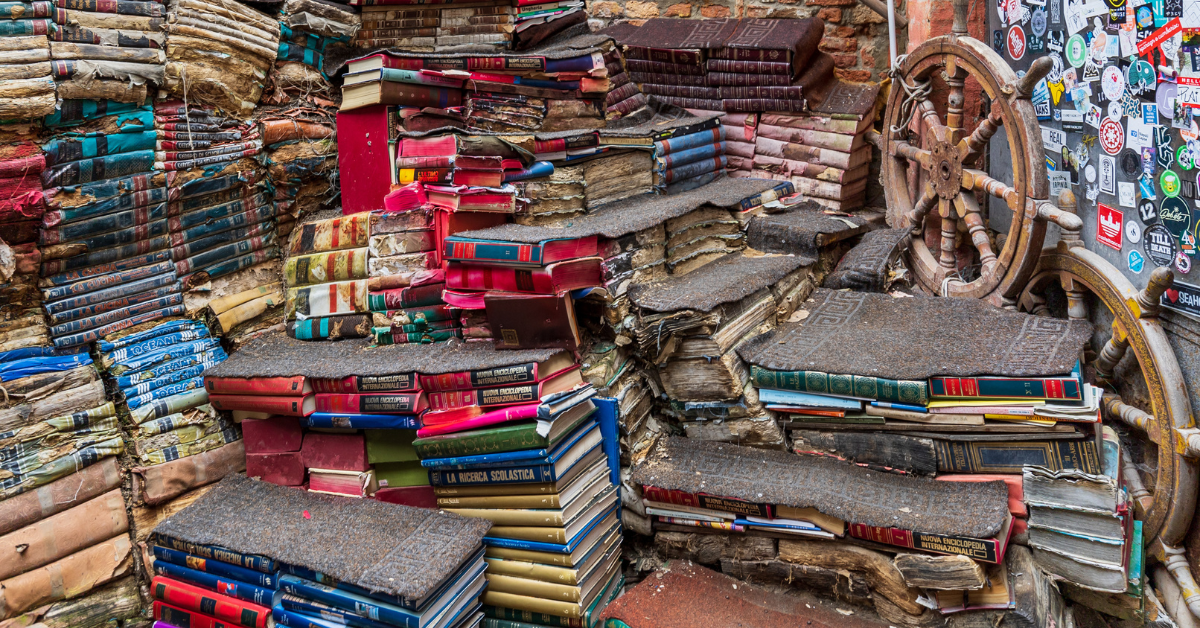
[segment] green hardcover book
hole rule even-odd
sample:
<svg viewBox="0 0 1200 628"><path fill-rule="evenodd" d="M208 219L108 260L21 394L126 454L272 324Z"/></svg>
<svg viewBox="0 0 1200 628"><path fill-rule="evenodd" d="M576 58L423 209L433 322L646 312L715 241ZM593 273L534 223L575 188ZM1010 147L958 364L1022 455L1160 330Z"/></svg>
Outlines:
<svg viewBox="0 0 1200 628"><path fill-rule="evenodd" d="M377 430L364 430L367 455L367 462L371 464L418 461L419 457L414 448L415 430L379 429Z"/></svg>
<svg viewBox="0 0 1200 628"><path fill-rule="evenodd" d="M405 462L391 462L372 464L380 488L391 488L429 485L429 479L428 470L417 461L409 461Z"/></svg>
<svg viewBox="0 0 1200 628"><path fill-rule="evenodd" d="M537 433L537 421L525 421L497 427L474 430L427 438L419 438L412 442L416 452L421 459L463 456L533 449L548 449L593 415L594 410L580 417L553 439L548 439Z"/></svg>
<svg viewBox="0 0 1200 628"><path fill-rule="evenodd" d="M1041 466L1053 471L1076 469L1091 474L1102 474L1100 461L1093 440L1078 440L990 442L935 441L938 472L995 474L1000 473L1021 473L1025 465Z"/></svg>
<svg viewBox="0 0 1200 628"><path fill-rule="evenodd" d="M751 379L757 387L787 390L817 394L826 394L866 398L889 402L913 405L926 406L929 400L929 389L927 381L909 380L895 380L865 376L832 374L815 371L775 371L751 366Z"/></svg>
<svg viewBox="0 0 1200 628"><path fill-rule="evenodd" d="M1126 595L1139 599L1143 598L1144 569L1143 532L1143 522L1136 519L1133 523L1133 532L1131 541L1129 565L1129 584ZM1125 516L1133 516L1132 511Z"/></svg>

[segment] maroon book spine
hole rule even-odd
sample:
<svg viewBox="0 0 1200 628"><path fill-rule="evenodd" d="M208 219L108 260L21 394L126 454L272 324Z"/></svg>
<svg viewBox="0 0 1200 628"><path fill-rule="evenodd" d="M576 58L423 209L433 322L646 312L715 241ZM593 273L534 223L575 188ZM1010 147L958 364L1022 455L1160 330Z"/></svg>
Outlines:
<svg viewBox="0 0 1200 628"><path fill-rule="evenodd" d="M642 85L642 91L647 94L688 98L715 99L721 98L721 90L716 87L698 87L671 85L659 85L646 83Z"/></svg>
<svg viewBox="0 0 1200 628"><path fill-rule="evenodd" d="M756 112L769 111L802 112L807 110L806 100L800 99L725 99L722 101L724 110L728 112Z"/></svg>
<svg viewBox="0 0 1200 628"><path fill-rule="evenodd" d="M688 65L645 60L627 59L626 65L629 71L658 73L667 74L700 75L705 74L705 67L698 65Z"/></svg>
<svg viewBox="0 0 1200 628"><path fill-rule="evenodd" d="M300 454L305 468L352 471L365 471L369 469L366 455L365 438L362 434L338 434L310 432L304 435L303 447Z"/></svg>
<svg viewBox="0 0 1200 628"><path fill-rule="evenodd" d="M646 104L646 98L642 93L637 93L630 97L610 105L609 109L617 112L623 115L629 114Z"/></svg>
<svg viewBox="0 0 1200 628"><path fill-rule="evenodd" d="M633 83L627 83L609 92L606 98L606 104L611 105L618 103L639 93L639 89L637 85Z"/></svg>
<svg viewBox="0 0 1200 628"><path fill-rule="evenodd" d="M775 99L798 99L803 97L803 87L799 86L721 86L719 90L721 99L756 99L760 98Z"/></svg>
<svg viewBox="0 0 1200 628"><path fill-rule="evenodd" d="M709 84L704 76L682 75L674 75L650 72L638 72L631 69L629 73L631 79L637 83L665 84L695 86L705 86Z"/></svg>
<svg viewBox="0 0 1200 628"><path fill-rule="evenodd" d="M727 47L710 51L710 58L731 60L754 61L786 62L790 60L790 51L775 49L745 48L732 48Z"/></svg>
<svg viewBox="0 0 1200 628"><path fill-rule="evenodd" d="M752 61L717 59L712 59L707 62L707 69L711 72L722 72L764 74L785 74L790 76L793 72L792 64L786 62Z"/></svg>
<svg viewBox="0 0 1200 628"><path fill-rule="evenodd" d="M636 46L628 46L625 51L626 59L634 59L686 65L702 65L701 53L697 50L682 50L651 48Z"/></svg>
<svg viewBox="0 0 1200 628"><path fill-rule="evenodd" d="M710 85L725 86L790 86L792 82L791 77L787 75L710 72L707 76Z"/></svg>
<svg viewBox="0 0 1200 628"><path fill-rule="evenodd" d="M722 101L717 99L709 99L689 98L669 96L655 96L664 102L680 107L692 109L698 109L710 111L721 111L723 106Z"/></svg>

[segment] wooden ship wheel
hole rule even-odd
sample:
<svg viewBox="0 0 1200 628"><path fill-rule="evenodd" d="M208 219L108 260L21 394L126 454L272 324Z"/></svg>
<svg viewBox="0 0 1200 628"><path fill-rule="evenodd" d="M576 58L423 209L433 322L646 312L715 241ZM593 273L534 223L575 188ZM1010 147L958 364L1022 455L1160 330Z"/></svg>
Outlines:
<svg viewBox="0 0 1200 628"><path fill-rule="evenodd" d="M907 259L916 281L925 291L939 295L985 299L997 306L1012 307L1020 291L1034 271L1043 244L1047 220L1064 220L1073 228L1080 219L1063 215L1047 200L1049 188L1040 129L1030 97L1034 87L1054 66L1048 57L1039 58L1021 79L988 45L967 35L965 0L956 0L953 33L929 40L901 59L895 69L881 136L873 139L882 152L882 183L885 189L888 224L894 228L912 228L913 236ZM978 167L989 143L1001 130L1013 158L1011 182L991 177ZM964 128L964 96L968 80L978 84L992 105L988 115L970 135ZM1005 237L997 238L986 208L979 203L976 192L1002 200L1011 212ZM945 92L944 121L932 99ZM944 82L945 90L934 90L934 81Z"/></svg>
<svg viewBox="0 0 1200 628"><path fill-rule="evenodd" d="M1131 350L1148 391L1148 411L1126 404L1118 395L1106 392L1103 404L1104 419L1121 422L1155 445L1157 458L1152 487L1147 488L1126 452L1122 475L1128 484L1138 519L1142 520L1147 555L1163 563L1175 578L1193 613L1200 611L1200 592L1189 569L1182 546L1196 508L1200 433L1195 426L1183 376L1158 316L1160 297L1174 283L1170 268L1159 267L1150 276L1147 288L1139 292L1115 266L1085 248L1077 230L1065 230L1057 247L1042 251L1036 271L1019 297L1019 308L1037 314L1048 314L1046 289L1058 284L1066 296L1068 318L1088 319L1088 308L1084 296L1091 292L1097 305L1107 308L1113 316L1112 334L1092 364L1097 382L1110 390L1116 366ZM1074 208L1074 194L1064 191L1059 203L1069 214Z"/></svg>

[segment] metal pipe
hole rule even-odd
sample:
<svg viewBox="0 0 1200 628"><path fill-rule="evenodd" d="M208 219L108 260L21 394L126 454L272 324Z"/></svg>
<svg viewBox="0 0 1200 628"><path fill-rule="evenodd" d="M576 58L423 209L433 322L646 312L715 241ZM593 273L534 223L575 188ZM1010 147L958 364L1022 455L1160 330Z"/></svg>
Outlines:
<svg viewBox="0 0 1200 628"><path fill-rule="evenodd" d="M897 33L896 35L897 26L894 0L886 0L886 4L889 34L889 39L890 67L894 68L898 57L897 44Z"/></svg>

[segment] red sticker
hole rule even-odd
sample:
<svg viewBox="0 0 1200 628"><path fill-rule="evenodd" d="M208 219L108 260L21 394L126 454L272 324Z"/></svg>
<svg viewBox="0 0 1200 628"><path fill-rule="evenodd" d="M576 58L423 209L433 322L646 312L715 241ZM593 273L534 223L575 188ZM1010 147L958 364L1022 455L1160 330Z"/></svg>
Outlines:
<svg viewBox="0 0 1200 628"><path fill-rule="evenodd" d="M1123 226L1123 212L1103 204L1099 204L1097 213L1098 219L1097 237L1098 241L1119 251L1122 247Z"/></svg>
<svg viewBox="0 0 1200 628"><path fill-rule="evenodd" d="M1022 59L1026 51L1026 36L1021 26L1015 25L1009 30L1007 40L1007 46L1010 57L1014 61Z"/></svg>
<svg viewBox="0 0 1200 628"><path fill-rule="evenodd" d="M1125 133L1122 125L1111 117L1105 117L1100 126L1099 133L1099 139L1102 147L1105 152L1110 155L1117 155L1123 149Z"/></svg>

